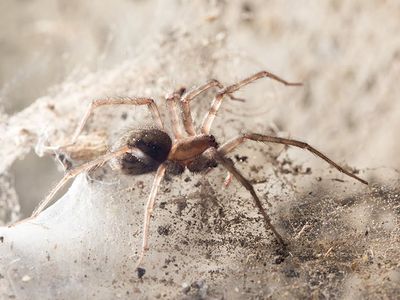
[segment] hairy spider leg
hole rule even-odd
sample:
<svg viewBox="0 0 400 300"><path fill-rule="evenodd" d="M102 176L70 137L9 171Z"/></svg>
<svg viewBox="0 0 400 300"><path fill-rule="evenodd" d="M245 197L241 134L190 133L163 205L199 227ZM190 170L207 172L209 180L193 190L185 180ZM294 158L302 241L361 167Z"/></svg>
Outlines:
<svg viewBox="0 0 400 300"><path fill-rule="evenodd" d="M198 87L187 93L181 98L182 118L184 126L186 131L189 136L195 136L196 134L192 117L191 113L190 104L191 101L202 93L205 92L211 88L216 87L220 88L221 90L224 86L217 80L213 79L203 85Z"/></svg>
<svg viewBox="0 0 400 300"><path fill-rule="evenodd" d="M140 151L139 149L132 149L127 146L125 146L117 150L106 154L101 156L94 160L83 164L71 170L67 171L63 178L59 182L51 191L45 199L41 202L39 204L33 212L30 218L34 218L43 211L55 195L68 181L76 176L81 173L89 170L96 166L101 165L110 160L114 158L122 155L127 152L131 152Z"/></svg>
<svg viewBox="0 0 400 300"><path fill-rule="evenodd" d="M237 170L232 161L228 159L218 150L214 148L210 148L212 152L213 157L225 167L245 188L249 191L253 198L255 204L263 218L267 229L270 229L274 234L276 238L280 244L285 245L284 241L282 237L275 228L272 224L269 216L266 212L262 205L262 203L255 191L252 184Z"/></svg>
<svg viewBox="0 0 400 300"><path fill-rule="evenodd" d="M101 106L112 105L147 105L149 109L153 116L154 120L161 129L165 128L164 127L159 111L158 107L154 100L150 98L145 98L140 97L136 98L119 98L101 99L93 100L89 105L77 128L76 129L71 140L68 144L60 146L51 146L45 147L45 151L59 150L61 148L65 148L74 145L77 141L77 139L81 133L87 121L95 109Z"/></svg>
<svg viewBox="0 0 400 300"><path fill-rule="evenodd" d="M289 82L269 72L265 71L261 71L232 85L225 88L220 91L216 94L209 110L203 120L201 127L201 133L205 134L209 134L211 129L212 124L219 109L223 99L225 95L230 94L235 92L241 88L253 82L262 78L270 78L283 84L287 86L301 86L303 83L295 83Z"/></svg>
<svg viewBox="0 0 400 300"><path fill-rule="evenodd" d="M185 90L184 88L181 88L170 95L166 97L166 102L170 117L171 125L173 132L174 135L176 140L182 139L183 135L183 133L179 123L178 112L177 106L180 99Z"/></svg>
<svg viewBox="0 0 400 300"><path fill-rule="evenodd" d="M201 86L200 86L185 94L181 98L182 118L185 129L188 135L192 136L196 135L196 131L194 127L194 123L192 118L190 106L190 102L195 98L204 92L205 92L211 88L216 87L222 90L223 86L217 79L213 79ZM229 93L228 96L233 100L240 101L244 102L244 100L240 98L235 97Z"/></svg>
<svg viewBox="0 0 400 300"><path fill-rule="evenodd" d="M95 167L103 164L108 161L125 153L128 152L132 153L141 152L139 149L133 148L129 148L127 145L115 151L105 154L92 161L83 164L73 169L68 171L58 183L50 192L45 199L43 199L35 209L30 217L27 218L10 225L9 227L12 227L22 223L24 223L35 218L45 209L52 199L56 194L68 181L76 176L81 173L89 170Z"/></svg>
<svg viewBox="0 0 400 300"><path fill-rule="evenodd" d="M149 247L148 243L149 237L149 230L151 217L154 207L155 200L158 189L161 182L164 176L166 168L166 165L163 163L158 167L151 189L149 197L146 204L145 210L143 230L142 245L136 265L135 270L139 267L144 257L145 253Z"/></svg>
<svg viewBox="0 0 400 300"><path fill-rule="evenodd" d="M247 140L249 140L268 143L268 142L281 144L293 146L307 150L312 153L324 160L339 171L355 179L364 184L368 185L368 182L362 179L348 171L336 163L316 149L308 144L297 140L283 138L252 133L247 133L234 138L230 140L225 143L219 148L219 152L223 155L225 155L233 150Z"/></svg>

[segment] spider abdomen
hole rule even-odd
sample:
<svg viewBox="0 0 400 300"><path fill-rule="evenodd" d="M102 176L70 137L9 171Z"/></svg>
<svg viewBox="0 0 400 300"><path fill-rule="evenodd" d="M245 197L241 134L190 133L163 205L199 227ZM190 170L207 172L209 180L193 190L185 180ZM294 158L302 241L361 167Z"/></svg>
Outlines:
<svg viewBox="0 0 400 300"><path fill-rule="evenodd" d="M172 147L172 141L167 133L159 129L150 128L152 129L138 129L132 130L122 137L118 145L126 145L130 148L138 148L143 154L135 154L126 153L117 159L118 166L124 174L133 175L137 175L149 173L157 170L161 163L165 162Z"/></svg>

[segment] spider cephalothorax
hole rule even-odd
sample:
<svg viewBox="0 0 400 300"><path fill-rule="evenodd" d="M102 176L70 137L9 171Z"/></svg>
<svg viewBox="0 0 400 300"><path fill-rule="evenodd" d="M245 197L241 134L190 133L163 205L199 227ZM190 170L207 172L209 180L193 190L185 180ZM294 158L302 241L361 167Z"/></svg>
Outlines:
<svg viewBox="0 0 400 300"><path fill-rule="evenodd" d="M268 77L290 86L298 86L302 83L290 83L267 71L261 71L232 85L224 88L220 82L213 80L189 92L182 88L171 94L166 99L174 137L173 139L165 132L158 108L154 101L149 98L125 98L96 100L91 103L75 132L70 144L59 147L50 147L59 150L76 143L77 139L94 108L106 105L147 105L153 115L157 128L137 129L129 130L119 142L113 147L111 152L67 172L64 177L44 200L38 205L31 218L36 217L48 204L59 189L71 178L84 171L88 171L94 167L110 161L124 173L130 175L138 175L156 171L156 173L146 207L144 219L143 242L137 264L139 266L148 247L148 242L150 221L158 188L165 174L177 175L182 173L186 168L192 172L200 172L208 170L220 164L228 170L229 175L235 177L250 193L257 208L262 216L267 229L271 230L279 242L284 245L284 240L272 224L270 219L252 185L236 168L232 160L225 156L247 140L268 143L276 143L294 146L305 149L318 156L343 173L365 184L367 182L341 167L326 156L311 146L301 141L253 133L242 134L230 140L219 147L214 137L210 132L213 121L225 96L235 99L233 93L252 82L261 78ZM190 106L190 101L202 93L215 86L220 89L216 94L211 106L202 123L199 132L195 129L191 115ZM177 105L180 104L184 128L186 132L186 137L179 125Z"/></svg>

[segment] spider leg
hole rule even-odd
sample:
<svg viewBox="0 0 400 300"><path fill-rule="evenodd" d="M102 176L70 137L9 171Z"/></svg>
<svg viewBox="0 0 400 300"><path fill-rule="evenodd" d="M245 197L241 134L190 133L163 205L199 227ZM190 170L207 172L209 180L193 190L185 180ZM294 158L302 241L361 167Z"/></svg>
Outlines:
<svg viewBox="0 0 400 300"><path fill-rule="evenodd" d="M45 150L49 151L50 150L56 150L74 145L76 142L78 137L82 131L88 119L94 110L95 109L101 106L110 105L147 105L153 116L154 121L156 122L160 128L163 128L163 125L159 111L157 106L153 99L149 98L116 98L114 99L103 99L93 100L89 105L84 115L75 131L71 140L68 144L61 146L53 146L45 147L44 151Z"/></svg>
<svg viewBox="0 0 400 300"><path fill-rule="evenodd" d="M190 101L191 101L202 93L208 90L213 87L223 88L223 86L218 80L212 79L212 80L203 85L198 87L187 93L181 98L182 116L183 123L186 131L190 136L192 136L196 135L196 132L193 124L193 120L191 114L190 105Z"/></svg>
<svg viewBox="0 0 400 300"><path fill-rule="evenodd" d="M53 188L49 194L37 207L32 214L31 218L35 218L39 213L43 211L51 200L55 195L68 181L84 171L87 171L96 166L101 165L113 158L114 158L132 150L128 146L124 146L116 151L103 155L96 159L92 161L86 163L71 170L67 172L57 185Z"/></svg>
<svg viewBox="0 0 400 300"><path fill-rule="evenodd" d="M181 88L170 95L166 97L167 106L170 116L171 124L174 135L176 140L182 139L183 135L181 128L179 125L178 113L177 108L177 103L185 91L185 88Z"/></svg>
<svg viewBox="0 0 400 300"><path fill-rule="evenodd" d="M113 158L122 155L127 152L132 152L141 151L135 148L129 148L127 145L115 151L104 155L103 155L92 161L86 163L73 169L68 171L64 176L58 183L50 192L45 199L43 199L35 209L30 217L10 225L9 227L12 227L18 224L31 220L35 218L45 209L52 199L56 194L68 181L84 171L88 171L94 167L101 165Z"/></svg>
<svg viewBox="0 0 400 300"><path fill-rule="evenodd" d="M297 140L289 139L258 134L248 133L249 134L244 134L232 139L221 146L218 150L222 155L225 155L233 150L247 140L251 140L261 142L266 142L275 143L293 146L307 150L312 153L324 160L339 171L359 181L364 184L368 185L368 182L362 179L348 171L336 163L316 149L308 144Z"/></svg>
<svg viewBox="0 0 400 300"><path fill-rule="evenodd" d="M222 90L223 86L217 79L213 79L203 85L198 87L187 93L181 98L182 118L185 129L189 136L193 136L197 134L194 127L193 120L191 115L190 102L191 101L202 93L205 92L211 88L216 87L221 88ZM233 96L230 94L227 95L233 100L241 101L243 102L244 100Z"/></svg>
<svg viewBox="0 0 400 300"><path fill-rule="evenodd" d="M136 262L135 270L139 267L144 257L145 253L148 249L149 229L150 225L150 221L154 206L156 196L160 183L164 176L166 168L165 164L161 164L158 168L152 185L149 197L146 204L146 208L144 218L143 236L142 245L137 263Z"/></svg>
<svg viewBox="0 0 400 300"><path fill-rule="evenodd" d="M259 79L264 78L270 78L279 82L287 86L301 86L303 83L295 83L289 82L277 76L272 73L265 71L261 71L232 85L225 88L218 92L214 98L211 106L202 123L201 130L202 134L209 134L214 119L219 109L223 99L225 95L233 93L245 86Z"/></svg>
<svg viewBox="0 0 400 300"><path fill-rule="evenodd" d="M218 150L214 148L210 148L212 152L214 158L224 166L229 172L231 174L249 191L253 198L255 204L263 218L265 223L266 227L272 231L280 244L285 245L285 243L281 235L280 235L272 224L269 216L266 212L262 205L261 201L257 195L251 183L237 170L232 161L228 159Z"/></svg>

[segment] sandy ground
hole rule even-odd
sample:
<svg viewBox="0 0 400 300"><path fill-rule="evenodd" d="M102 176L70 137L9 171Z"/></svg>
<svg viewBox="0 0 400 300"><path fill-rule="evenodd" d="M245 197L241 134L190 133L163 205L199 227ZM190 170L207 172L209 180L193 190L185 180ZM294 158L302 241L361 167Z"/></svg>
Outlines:
<svg viewBox="0 0 400 300"><path fill-rule="evenodd" d="M287 79L305 83L303 88L289 88L267 80L253 84L237 95L246 99L244 103L225 100L212 131L220 142L247 131L274 134L306 141L370 182L366 187L328 167L324 162L303 151L268 145L246 144L235 153L237 166L254 184L263 201L273 203L270 212L274 222L289 244L288 251L282 251L271 234L265 231L246 191L236 181L227 189L222 189L224 170L219 168L206 176L186 174L164 182L158 197L152 225L151 248L144 262L145 275L141 280L133 270L140 238L143 208L153 176L128 177L120 175L106 166L87 177L80 176L66 194L36 221L40 226L28 223L0 231L0 291L3 298L68 299L151 298L212 299L309 299L395 299L400 292L399 247L399 143L397 131L400 114L398 78L400 71L399 6L396 1L366 1L362 3L339 1L311 2L267 1L117 1L109 5L94 5L80 1L1 1L0 36L1 121L1 221L8 223L28 214L61 175L51 156L39 159L31 150L40 143L59 144L67 140L91 99L118 96L149 96L157 99L165 119L164 95L182 86L193 88L215 77L227 85L265 68ZM151 122L145 109L125 107L98 111L87 125L88 133L104 135L104 142L111 145L126 128L142 126ZM212 97L211 92L192 104L197 124L207 109Z"/></svg>

